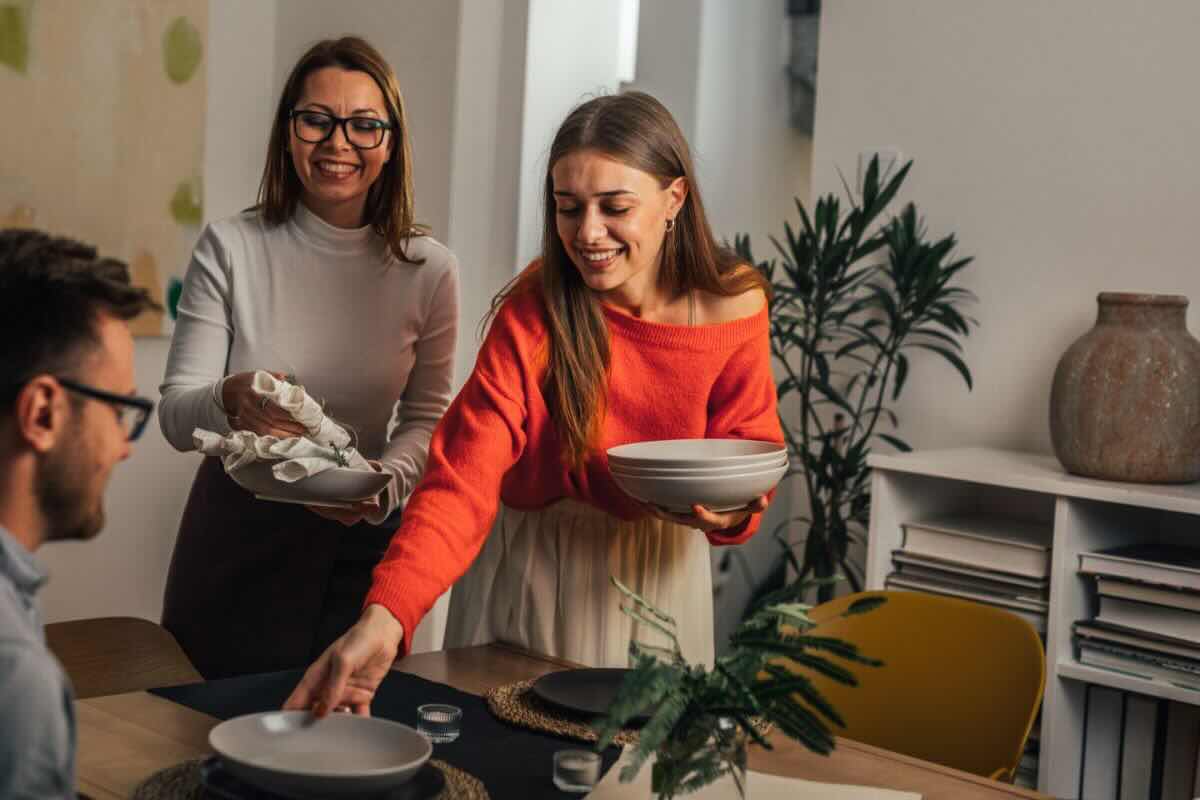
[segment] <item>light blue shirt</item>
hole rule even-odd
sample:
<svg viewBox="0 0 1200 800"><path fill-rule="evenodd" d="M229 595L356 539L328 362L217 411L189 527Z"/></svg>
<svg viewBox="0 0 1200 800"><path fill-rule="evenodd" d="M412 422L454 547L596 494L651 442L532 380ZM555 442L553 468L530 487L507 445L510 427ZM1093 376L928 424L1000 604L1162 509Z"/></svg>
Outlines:
<svg viewBox="0 0 1200 800"><path fill-rule="evenodd" d="M0 798L11 800L58 798L75 798L75 758L76 736L72 689L58 662L46 647L40 615L35 604L35 594L48 578L46 572L30 552L0 525Z"/></svg>

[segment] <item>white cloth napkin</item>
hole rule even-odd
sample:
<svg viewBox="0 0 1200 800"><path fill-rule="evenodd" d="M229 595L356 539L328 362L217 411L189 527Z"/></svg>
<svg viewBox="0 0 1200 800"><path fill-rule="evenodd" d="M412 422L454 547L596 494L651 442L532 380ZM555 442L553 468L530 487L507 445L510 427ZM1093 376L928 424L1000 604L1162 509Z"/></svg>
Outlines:
<svg viewBox="0 0 1200 800"><path fill-rule="evenodd" d="M821 783L747 771L747 796L756 800L921 800L922 796L916 793L863 786ZM587 796L587 800L629 800L649 797L653 757L644 764L633 782L626 784L619 783L619 771L629 760L631 750L626 746L617 762ZM729 800L730 796L727 787L717 783L688 796L689 800Z"/></svg>
<svg viewBox="0 0 1200 800"><path fill-rule="evenodd" d="M268 398L287 412L295 420L305 427L308 432L308 437L321 445L334 445L342 449L351 443L351 438L348 432L325 414L320 404L307 393L304 388L286 381L279 380L266 371L258 370L254 373L250 389L257 395Z"/></svg>
<svg viewBox="0 0 1200 800"><path fill-rule="evenodd" d="M276 479L289 483L341 466L372 471L372 466L355 448L347 447L337 449L300 437L279 438L272 436L260 436L250 431L237 431L225 436L196 427L192 434L197 448L201 453L220 457L227 473L231 473L249 464L259 461L273 461L272 472ZM339 454L346 463L341 463L338 458Z"/></svg>

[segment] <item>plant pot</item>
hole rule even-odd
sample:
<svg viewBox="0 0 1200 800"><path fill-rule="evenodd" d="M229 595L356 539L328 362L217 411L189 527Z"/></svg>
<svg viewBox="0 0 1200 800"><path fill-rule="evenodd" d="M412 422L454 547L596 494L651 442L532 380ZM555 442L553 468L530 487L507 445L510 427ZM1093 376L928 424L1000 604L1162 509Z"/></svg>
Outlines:
<svg viewBox="0 0 1200 800"><path fill-rule="evenodd" d="M1093 478L1146 483L1185 483L1200 480L1200 343L1186 329L1187 298L1176 295L1100 293L1097 324L1068 348L1055 370L1050 403L1050 431L1055 454L1068 472Z"/></svg>

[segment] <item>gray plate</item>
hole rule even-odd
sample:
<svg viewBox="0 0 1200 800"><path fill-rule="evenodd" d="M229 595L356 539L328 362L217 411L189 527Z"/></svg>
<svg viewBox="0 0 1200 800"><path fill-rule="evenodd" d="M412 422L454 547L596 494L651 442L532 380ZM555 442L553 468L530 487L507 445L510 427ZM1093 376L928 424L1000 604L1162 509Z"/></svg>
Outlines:
<svg viewBox="0 0 1200 800"><path fill-rule="evenodd" d="M304 711L277 711L240 716L221 723L210 731L209 742L231 774L240 779L268 791L301 798L330 798L389 792L413 778L433 753L430 741L411 727L384 719L336 712L318 721Z"/></svg>
<svg viewBox="0 0 1200 800"><path fill-rule="evenodd" d="M606 714L622 682L630 670L621 668L580 668L549 673L536 680L531 688L532 693L541 700L555 707L577 714L589 716L600 716ZM642 716L633 719L634 724L644 723L648 717Z"/></svg>

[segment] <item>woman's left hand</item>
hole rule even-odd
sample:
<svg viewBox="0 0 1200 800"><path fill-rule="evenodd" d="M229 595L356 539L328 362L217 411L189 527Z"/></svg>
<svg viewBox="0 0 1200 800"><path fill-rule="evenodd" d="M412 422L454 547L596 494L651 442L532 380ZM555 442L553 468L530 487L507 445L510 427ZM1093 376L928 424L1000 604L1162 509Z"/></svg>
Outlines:
<svg viewBox="0 0 1200 800"><path fill-rule="evenodd" d="M306 508L319 516L336 521L348 527L355 525L362 521L369 515L378 512L380 505L380 497L376 496L344 508L340 507L307 505ZM382 466L378 461L370 460L369 465L377 472L383 472Z"/></svg>
<svg viewBox="0 0 1200 800"><path fill-rule="evenodd" d="M378 498L372 498L366 501L361 501L345 508L341 507L307 505L308 510L322 517L336 521L348 527L358 524L368 515L377 512L380 506Z"/></svg>
<svg viewBox="0 0 1200 800"><path fill-rule="evenodd" d="M671 512L652 505L647 505L646 508L651 515L663 520L699 529L706 533L717 530L724 530L738 526L752 514L765 510L769 501L764 495L755 499L745 508L727 512L714 512L698 504L692 507L693 514L683 514Z"/></svg>

